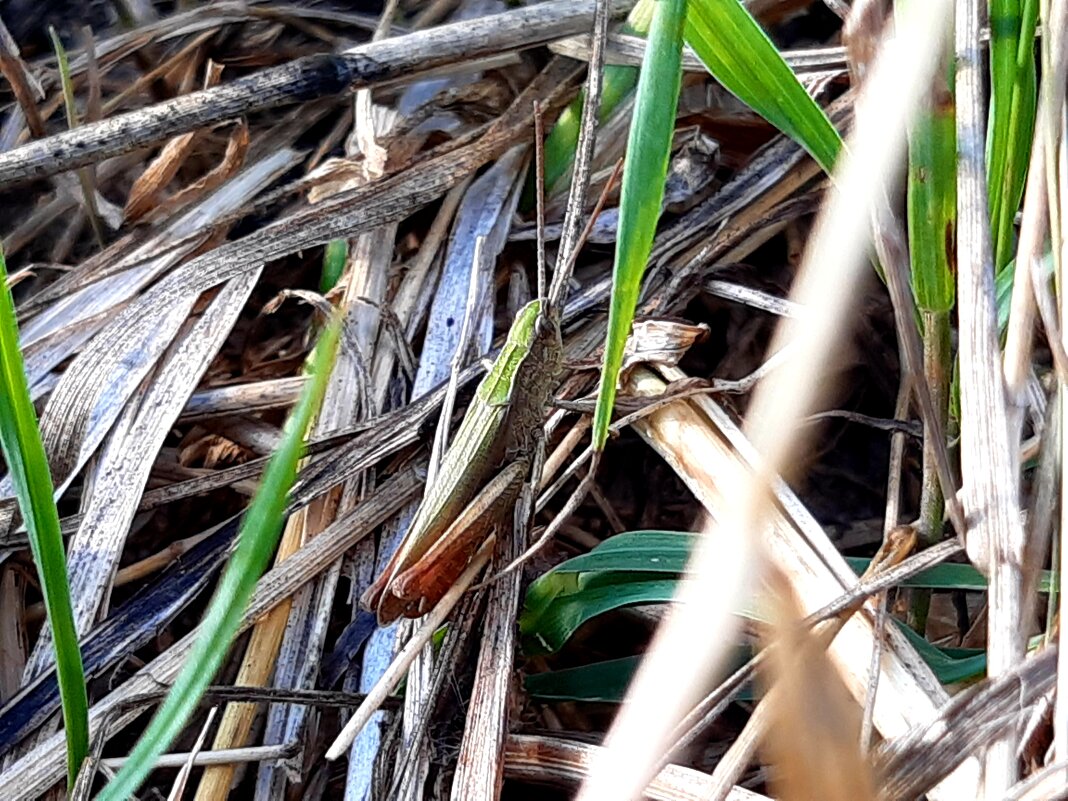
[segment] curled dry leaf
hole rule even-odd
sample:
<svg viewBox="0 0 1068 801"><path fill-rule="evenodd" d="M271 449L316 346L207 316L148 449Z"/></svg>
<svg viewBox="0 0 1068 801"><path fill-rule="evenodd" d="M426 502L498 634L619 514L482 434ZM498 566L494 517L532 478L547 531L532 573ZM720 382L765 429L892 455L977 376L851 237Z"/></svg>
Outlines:
<svg viewBox="0 0 1068 801"><path fill-rule="evenodd" d="M243 166L249 147L249 133L247 123L242 119L230 135L222 160L216 167L193 183L183 188L170 197L158 204L151 212L149 219L166 219L188 205L203 197L226 182Z"/></svg>
<svg viewBox="0 0 1068 801"><path fill-rule="evenodd" d="M307 182L313 184L308 193L308 203L316 204L343 192L360 188L405 165L412 154L407 148L399 159L394 152L396 145L392 140L380 143L373 135L367 134L355 142L358 153L350 156L328 159L307 176ZM371 118L375 131L390 131L399 117L394 110L375 104L365 111Z"/></svg>
<svg viewBox="0 0 1068 801"><path fill-rule="evenodd" d="M308 203L314 204L348 190L358 188L368 183L362 157L329 158L307 175L307 181L314 184L308 193Z"/></svg>
<svg viewBox="0 0 1068 801"><path fill-rule="evenodd" d="M692 345L707 338L710 330L707 324L692 325L675 320L661 319L649 319L635 323L625 346L622 371L625 372L640 364L649 363L676 366Z"/></svg>
<svg viewBox="0 0 1068 801"><path fill-rule="evenodd" d="M151 214L155 218L167 216L206 192L220 185L235 173L244 161L249 142L247 125L242 120L230 138L221 164L199 180L170 197L164 196L164 191L191 153L193 142L199 131L194 131L174 137L165 144L158 155L137 179L130 191L124 211L124 219L131 224ZM204 86L205 90L219 84L223 70L223 65L208 61Z"/></svg>
<svg viewBox="0 0 1068 801"><path fill-rule="evenodd" d="M692 345L705 339L710 333L709 325L703 323L695 325L668 318L650 318L635 323L625 345L621 377L637 366L643 364L654 364L676 366ZM603 352L599 350L589 357L572 363L571 368L577 370L600 370Z"/></svg>

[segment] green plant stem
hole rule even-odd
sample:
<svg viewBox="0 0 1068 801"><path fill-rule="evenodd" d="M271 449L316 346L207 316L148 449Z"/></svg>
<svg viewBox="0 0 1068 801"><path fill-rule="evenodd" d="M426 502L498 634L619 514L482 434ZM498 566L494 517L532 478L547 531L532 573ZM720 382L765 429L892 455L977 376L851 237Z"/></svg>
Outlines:
<svg viewBox="0 0 1068 801"><path fill-rule="evenodd" d="M320 278L319 290L321 294L326 294L335 287L343 274L348 255L348 241L344 239L339 239L328 242L324 249L323 266Z"/></svg>
<svg viewBox="0 0 1068 801"><path fill-rule="evenodd" d="M583 90L559 116L544 144L544 182L546 194L550 194L561 187L561 182L572 168L578 140L585 95ZM606 65L604 71L600 103L597 122L602 125L630 95L638 80L639 70L634 67L619 65ZM626 22L620 32L643 36L648 32L655 5L654 0L640 0L629 14ZM521 208L528 211L535 206L535 181L532 173L528 178L521 201Z"/></svg>
<svg viewBox="0 0 1068 801"><path fill-rule="evenodd" d="M934 408L940 417L939 421L944 432L947 423L949 393L952 361L950 316L948 312L923 311L922 315L924 335L924 371ZM936 445L925 432L923 454L919 528L920 545L924 549L940 541L942 536L945 500L938 477L935 450ZM931 589L917 589L912 592L908 624L920 635L925 634L931 599Z"/></svg>
<svg viewBox="0 0 1068 801"><path fill-rule="evenodd" d="M991 91L988 139L988 184L990 188L990 207L995 270L1002 271L1011 259L1015 241L1014 220L1021 201L1027 172L1035 118L1037 71L1034 53L1034 39L1038 16L1038 0L990 0L991 41L990 49Z"/></svg>

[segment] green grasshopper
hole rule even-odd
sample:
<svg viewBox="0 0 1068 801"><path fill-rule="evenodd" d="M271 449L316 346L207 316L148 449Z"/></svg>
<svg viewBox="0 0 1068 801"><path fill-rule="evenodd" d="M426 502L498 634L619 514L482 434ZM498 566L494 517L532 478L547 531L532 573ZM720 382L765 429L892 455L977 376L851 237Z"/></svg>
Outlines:
<svg viewBox="0 0 1068 801"><path fill-rule="evenodd" d="M543 435L544 414L562 366L562 345L559 320L555 309L545 300L532 300L518 312L505 344L487 375L480 383L451 446L447 449L436 479L429 486L402 543L386 567L361 598L362 606L375 612L382 626L402 617L419 617L434 606L462 573L481 544L509 518L523 486L529 479Z"/></svg>

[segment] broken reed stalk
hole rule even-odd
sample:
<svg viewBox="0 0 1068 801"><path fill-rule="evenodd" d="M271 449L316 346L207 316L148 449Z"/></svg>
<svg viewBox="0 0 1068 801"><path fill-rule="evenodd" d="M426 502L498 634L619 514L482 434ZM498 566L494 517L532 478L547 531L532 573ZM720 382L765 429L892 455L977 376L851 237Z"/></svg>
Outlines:
<svg viewBox="0 0 1068 801"><path fill-rule="evenodd" d="M1013 555L1021 552L1024 534L1019 497L1019 443L1011 438L1006 387L1002 370L990 368L1002 364L998 333L985 161L985 134L987 114L983 85L986 64L979 36L985 5L975 0L957 0L956 14L957 178L958 215L957 264L960 394L962 499L971 525L965 536L969 559L989 576L988 672L993 678L1010 670L1024 655L1025 630L1019 618L1022 586L1019 563ZM1016 731L1006 726L1002 738L989 749L983 776L985 798L1001 798L1017 777Z"/></svg>

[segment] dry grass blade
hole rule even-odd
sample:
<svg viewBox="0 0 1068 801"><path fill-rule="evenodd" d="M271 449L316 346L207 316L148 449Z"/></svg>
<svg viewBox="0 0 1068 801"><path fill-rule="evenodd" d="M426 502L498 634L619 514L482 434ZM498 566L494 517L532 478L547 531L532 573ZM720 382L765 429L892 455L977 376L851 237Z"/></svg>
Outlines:
<svg viewBox="0 0 1068 801"><path fill-rule="evenodd" d="M412 388L412 396L417 398L454 372L453 367L470 359L471 345L465 341L465 332L471 332L478 351L487 350L492 333L490 297L494 265L506 241L507 228L517 204L523 171L528 160L525 146L500 154L498 161L468 187L456 211L452 240L447 248L436 292L430 305L426 342ZM440 684L433 675L443 667L435 664L428 650L421 655L413 651L408 677L403 737L408 753L397 775L405 783L397 793L419 795L430 761L425 755L427 721ZM383 680L382 672L392 659L393 643L389 642L389 657L381 660L378 646L396 635L387 631L368 650L360 685L368 689ZM393 553L412 523L414 508L400 517L383 537L379 553L379 572ZM355 756L350 762L350 788L367 782L367 769ZM357 754L378 735L370 730L354 749ZM439 431L443 434L451 419L444 416L439 422ZM492 748L495 737L486 737L486 745ZM362 767L364 776L356 776L354 771ZM455 325L456 320L464 320L462 326ZM521 99L513 105L518 109Z"/></svg>
<svg viewBox="0 0 1068 801"><path fill-rule="evenodd" d="M437 630L445 621L462 596L473 583L490 558L495 542L491 539L484 544L458 580L432 612L423 619L419 629L408 641L392 662L389 670L380 677L377 683L326 752L326 759L335 760L342 756L362 729L402 679Z"/></svg>
<svg viewBox="0 0 1068 801"><path fill-rule="evenodd" d="M936 65L938 44L947 21L948 3L927 3L912 25L899 30L897 39L886 41L859 100L858 125L837 173L837 190L823 210L791 296L808 311L803 321L786 321L771 347L774 351L793 341L794 359L759 385L750 407L747 428L762 458L754 473L733 490L736 501L693 559L693 570L700 579L685 586L628 692L628 700L609 734L606 757L579 794L584 801L635 797L649 778L657 759L672 747L666 737L698 697L719 665L734 628L729 611L750 582L739 578L757 564L758 543L770 481L788 467L799 442L799 422L816 404L821 383L816 366L824 364L842 324L863 268L869 214L904 150L905 125ZM681 666L701 665L699 678L681 670Z"/></svg>
<svg viewBox="0 0 1068 801"><path fill-rule="evenodd" d="M177 137L167 142L146 169L140 174L129 192L124 210L124 217L127 222L135 222L144 216L156 206L159 200L158 196L176 174L191 151L196 132L190 132ZM204 82L205 89L217 86L222 76L223 66L209 62Z"/></svg>
<svg viewBox="0 0 1068 801"><path fill-rule="evenodd" d="M789 489L780 483L774 488L776 505L783 511L771 517L767 535L767 554L772 567L787 576L809 616L808 622L841 614L872 594L892 586L923 565L935 564L960 550L952 541L928 550L860 585L809 512ZM678 474L713 517L720 517L729 506L730 484L741 469L751 469L757 458L751 445L724 410L708 397L698 397L685 404L675 404L636 424L638 431ZM883 737L900 736L932 719L947 700L946 693L896 628L887 629L880 684L874 707L874 724ZM829 648L830 657L859 705L864 703L868 687L869 658L876 630L867 615L855 615L844 624ZM975 774L965 769L930 794L932 798L954 799L974 786ZM630 388L639 394L660 395L667 383L649 372L637 373ZM749 672L740 670L726 684L734 688ZM666 379L677 380L684 375L677 370L661 370Z"/></svg>
<svg viewBox="0 0 1068 801"><path fill-rule="evenodd" d="M79 531L68 545L69 571L79 634L84 634L97 618L110 593L112 580L143 489L159 450L186 400L229 333L258 279L258 274L252 273L233 280L220 292L211 305L186 334L170 358L166 360L148 391L131 403L119 421L98 462L95 491L89 500ZM26 681L32 680L49 663L51 638L42 634L26 668Z"/></svg>
<svg viewBox="0 0 1068 801"><path fill-rule="evenodd" d="M24 116L31 135L36 138L44 137L45 133L44 125L37 104L38 99L43 98L44 92L40 84L35 81L28 66L21 57L18 47L7 28L0 19L0 72L8 83Z"/></svg>
<svg viewBox="0 0 1068 801"><path fill-rule="evenodd" d="M171 790L166 801L179 801L183 796L196 759L200 753L216 714L217 708L213 707L210 711L193 748L190 752L188 758L182 766L172 786Z"/></svg>
<svg viewBox="0 0 1068 801"><path fill-rule="evenodd" d="M512 572L496 579L488 591L487 608L476 671L456 775L451 792L452 799L497 797L500 793L503 776L503 755L509 723L509 713L516 634L515 620L520 608L521 573ZM608 0L598 0L593 22L595 44L586 82L580 134L555 273L546 299L547 313L558 321L565 301L577 252L582 244L579 237L586 205L595 141L595 129L601 98L603 57L603 44L612 10ZM511 540L497 549L498 564L510 564L525 548L533 512L533 493L527 491L516 506ZM539 456L535 456L530 478L537 482L544 457L543 446ZM543 246L545 237L540 233L539 244ZM539 198L539 208L543 207L543 198Z"/></svg>
<svg viewBox="0 0 1068 801"><path fill-rule="evenodd" d="M413 497L419 485L413 472L407 471L383 485L375 496L332 525L278 568L273 569L262 578L243 619L242 630L246 630L257 620L332 565L358 540L393 514ZM97 732L106 721L109 729L100 736L112 737L120 727L141 714L141 706L130 709L126 702L147 693L157 693L160 683L169 683L179 671L196 637L194 630L117 689L90 708L90 727ZM16 790L12 801L38 798L62 777L64 744L62 734L53 735L5 770L5 777Z"/></svg>
<svg viewBox="0 0 1068 801"><path fill-rule="evenodd" d="M60 699L40 591L28 573L28 539L9 480L0 487L0 774L11 798L91 797L117 769L146 796L385 799L518 799L547 784L562 798L733 799L1049 798L1064 785L1068 659L1055 647L1068 553L1056 535L1066 414L1058 400L1066 368L1068 138L1063 129L1063 0L897 1L793 0L553 0L515 5L501 0L386 0L376 17L299 2L221 0L191 11L153 0L56 27L71 56L62 71L38 17L54 0L0 23L0 175L19 339L61 514L94 741L74 788L64 786ZM323 312L344 310L340 352L290 492L275 497L282 537L255 564L264 574L231 649L215 649L225 682L182 709L185 727L160 761L124 756L177 679L288 412L309 382L302 369ZM611 296L614 242L626 240L622 167L662 162L663 202L647 202L639 302L604 457L586 447ZM992 287L981 280L998 162L999 114L1029 132L1029 83L1012 106L998 80L1012 71L1039 76L1034 141L1013 136L1010 152L1031 154L1017 238L1002 207L995 240L1018 251ZM669 39L683 76L655 148L625 154L638 70ZM780 130L746 86L774 71L828 140L813 150L841 169L833 178ZM882 561L900 532L964 535L938 541L898 565ZM96 173L91 192L112 243L96 244L76 170ZM954 279L920 281L925 260L960 264L960 315ZM671 36L639 38L653 10L671 9ZM952 115L955 54L962 109L959 176ZM965 419L947 382L961 342ZM384 584L391 602L370 612L357 600ZM425 625L382 625L401 606ZM446 528L412 520L419 499ZM79 126L67 132L63 104L76 99ZM685 29L716 75L676 39ZM951 4L959 11L955 43L941 14ZM439 468L428 450L466 454ZM965 220L954 237L957 178ZM694 572L703 561L718 570L706 585ZM898 180L907 135L909 185ZM647 107L670 108L664 87ZM469 444L467 409L482 433Z"/></svg>
<svg viewBox="0 0 1068 801"><path fill-rule="evenodd" d="M918 796L958 767L965 755L978 752L1001 737L1006 729L1017 730L1026 719L1032 708L1052 687L1056 678L1057 647L1050 647L1018 664L1011 670L997 677L992 677L960 693L947 703L934 719L900 737L889 740L874 750L875 763L881 779L880 796L886 800Z"/></svg>
<svg viewBox="0 0 1068 801"><path fill-rule="evenodd" d="M1020 516L1018 443L1011 435L1007 393L1002 373L988 366L1001 364L997 326L984 154L986 114L983 98L983 66L979 35L981 12L978 0L958 0L956 12L956 74L958 163L958 236L957 240L961 442L962 498L970 526L965 536L970 560L991 577L988 672L994 677L1010 669L1023 657L1025 630L1021 624L1022 580L1019 569L1025 531ZM986 797L999 797L1014 783L1017 774L1015 734L1007 728L1004 741L995 744L988 756L984 778Z"/></svg>
<svg viewBox="0 0 1068 801"><path fill-rule="evenodd" d="M314 432L324 434L352 425L368 415L370 390L366 385L367 365L361 361L372 350L378 331L378 314L358 315L357 298L374 303L382 303L397 226L391 223L362 235L345 247L344 284L344 336L354 346L339 354L336 377L329 386ZM340 560L314 585L305 588L291 602L282 604L256 625L239 669L238 684L263 685L273 677L274 687L298 689L314 687L326 638L326 632L341 570ZM289 518L276 557L276 563L286 558L340 516L352 510L359 501L360 478L354 477ZM263 740L296 747L301 744L307 719L307 708L273 706L269 712ZM212 747L216 750L243 747L251 734L255 709L248 705L228 706ZM369 92L363 89L356 94L356 128L349 147L357 142L364 154L368 181L382 176L369 155L377 146ZM198 801L227 798L233 778L232 764L206 770L196 793ZM290 772L268 761L262 765L257 780L257 792L273 797L284 793ZM388 6L382 18L387 30L393 9ZM375 38L385 31L380 25Z"/></svg>
<svg viewBox="0 0 1068 801"><path fill-rule="evenodd" d="M595 6L594 0L555 0L551 2L359 46L338 55L308 57L209 91L200 92L44 139L0 155L0 188L73 169L159 142L170 137L245 114L399 80L409 81L445 66L513 50L532 47L587 29L592 20ZM614 13L624 13L630 2L615 0Z"/></svg>
<svg viewBox="0 0 1068 801"><path fill-rule="evenodd" d="M839 46L783 50L782 55L787 64L799 75L810 73L836 73L844 71L846 67L844 47ZM616 65L640 66L647 44L644 38L620 32L610 33L606 44L605 63ZM588 60L591 53L590 39L588 35L567 38L550 45L548 49L561 55ZM683 50L682 69L691 72L706 74L707 68L688 44Z"/></svg>
<svg viewBox="0 0 1068 801"><path fill-rule="evenodd" d="M443 155L279 221L245 238L223 245L179 267L115 316L93 340L93 347L82 352L65 372L52 394L42 418L42 430L57 484L67 481L98 445L126 400L150 370L202 292L237 275L256 268L266 261L343 236L349 236L406 216L415 208L437 197L471 171L504 152L525 133L530 96L560 96L573 69L554 62L517 99L510 114L505 114L477 141Z"/></svg>
<svg viewBox="0 0 1068 801"><path fill-rule="evenodd" d="M157 234L131 250L130 240L121 240L77 272L66 274L22 305L21 313L32 316L23 327L23 347L27 349L29 375L38 388L55 367L81 349L94 334L107 328L108 320L122 310L124 304L202 244L203 228L215 224L246 202L297 162L300 154L287 147L280 147L254 164L205 201L181 215ZM58 482L67 475L53 462Z"/></svg>

